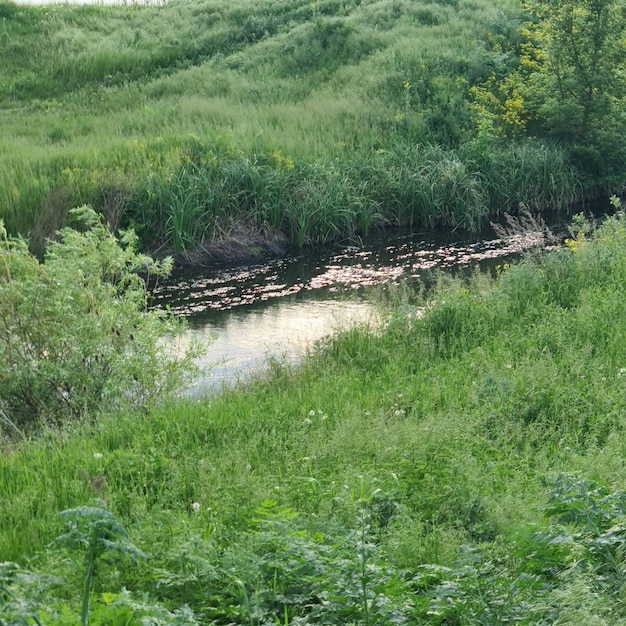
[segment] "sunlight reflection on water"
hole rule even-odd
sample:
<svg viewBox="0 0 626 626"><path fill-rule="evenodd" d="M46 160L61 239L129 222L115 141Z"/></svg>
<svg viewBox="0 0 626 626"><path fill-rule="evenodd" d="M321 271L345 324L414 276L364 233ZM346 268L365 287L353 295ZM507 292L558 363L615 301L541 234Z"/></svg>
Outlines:
<svg viewBox="0 0 626 626"><path fill-rule="evenodd" d="M366 300L365 291L369 286L427 279L435 269L453 273L478 266L489 268L505 261L538 244L531 234L503 239L458 240L438 241L427 234L425 239L413 233L392 238L379 238L360 246L336 246L262 264L222 270L198 271L192 275L179 274L154 292L154 306L166 306L189 321L188 339L213 340L200 364L211 369L193 391L199 393L233 381L252 372L261 370L271 356L293 360L316 341L340 327L359 322L377 323L376 307Z"/></svg>
<svg viewBox="0 0 626 626"><path fill-rule="evenodd" d="M239 312L226 314L220 325L210 324L190 328L187 333L188 339L203 342L211 341L205 356L198 361L205 372L198 383L191 390L193 395L214 389L257 371L262 371L270 356L288 362L293 362L315 342L340 328L346 328L355 323L377 324L378 315L375 306L366 302L334 301L322 301L313 300L304 302L274 303L261 309L250 311L244 315Z"/></svg>

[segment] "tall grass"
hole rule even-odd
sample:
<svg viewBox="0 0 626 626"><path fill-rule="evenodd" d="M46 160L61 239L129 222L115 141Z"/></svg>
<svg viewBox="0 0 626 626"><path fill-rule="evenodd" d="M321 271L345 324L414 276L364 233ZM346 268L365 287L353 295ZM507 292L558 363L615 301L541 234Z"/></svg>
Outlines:
<svg viewBox="0 0 626 626"><path fill-rule="evenodd" d="M494 147L486 158L480 157L482 166L480 170L489 196L489 205L493 210L505 212L511 208L523 205L537 211L545 211L553 207L571 207L583 199L583 190L574 168L568 164L562 152L553 146L537 142L527 142L522 144Z"/></svg>
<svg viewBox="0 0 626 626"><path fill-rule="evenodd" d="M141 198L137 202L137 211L153 211L157 223L166 223L166 237L178 249L193 247L212 237L220 220L226 218L268 225L275 230L286 232L295 243L302 245L349 237L384 224L432 227L440 225L470 229L478 227L486 215L514 208L522 204L544 211L558 198L569 207L575 199L574 178L567 167L552 172L540 189L537 172L545 161L527 159L528 178L536 183L520 190L514 198L502 198L497 182L485 181L480 171L474 170L457 156L456 152L437 147L379 151L373 154L355 153L349 163L334 160L300 164L278 152L256 154L252 160L232 152L219 158L201 156L198 162L192 164L186 156L181 166L159 184L151 176L150 184L159 186L158 192L149 192L150 199ZM493 168L502 178L511 173L506 158L515 162L515 153L502 152L503 171ZM129 211L129 218L140 225L146 219ZM543 157L550 151L540 146L532 155ZM522 147L522 158L530 152Z"/></svg>
<svg viewBox="0 0 626 626"><path fill-rule="evenodd" d="M0 139L0 213L11 232L33 233L54 196L66 198L61 214L73 203L88 201L102 209L103 198L122 178L128 195L120 221L141 230L146 247L190 248L219 235L219 216L265 222L303 244L348 236L387 223L475 227L486 215L517 208L520 203L544 210L570 207L578 196L578 175L559 148L536 141L477 146L467 91L471 85L486 80L499 58L488 46L491 37L514 37L519 12L514 5L464 1L437 4L388 1L295 3L242 0L226 6L210 1L191 3L180 0L157 6L18 6L5 1L0 46L3 55ZM211 163L210 154L225 156ZM161 205L151 195L157 189Z"/></svg>
<svg viewBox="0 0 626 626"><path fill-rule="evenodd" d="M188 603L201 621L247 623L255 617L293 622L314 618L325 623L364 622L366 612L373 623L444 623L441 619L496 624L521 616L528 623L550 621L592 601L598 612L617 623L625 617L615 590L624 583L619 557L624 481L623 408L625 403L623 282L626 276L626 219L622 215L605 223L589 241L580 236L549 256L528 259L493 278L478 274L464 283L443 278L433 294L403 294L381 329L354 328L323 341L299 367L275 362L269 377L202 401L169 403L142 415L103 415L97 425L47 433L43 440L6 446L0 465L0 551L5 559L22 562L37 553L36 570L63 573L71 565L46 546L60 531L56 513L99 497L130 533L132 542L151 556L137 569L102 569L93 602L103 621L117 609L99 598L117 597L123 585L135 599L144 594L170 610ZM79 607L81 591L67 589L63 601L51 593L46 611L61 611L63 602Z"/></svg>

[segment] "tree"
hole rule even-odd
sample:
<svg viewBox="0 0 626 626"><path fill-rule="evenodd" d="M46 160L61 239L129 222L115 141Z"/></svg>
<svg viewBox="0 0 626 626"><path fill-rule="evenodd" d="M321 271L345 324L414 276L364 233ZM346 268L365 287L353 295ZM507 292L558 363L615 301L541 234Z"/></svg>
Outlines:
<svg viewBox="0 0 626 626"><path fill-rule="evenodd" d="M558 141L569 161L581 176L587 194L591 197L618 192L626 183L626 144L623 140L626 132L626 0L530 0L525 6L526 19L513 36L509 36L495 51L507 59L507 71L498 76L494 73L485 81L470 88L471 105L476 131L475 144L502 138L539 137Z"/></svg>
<svg viewBox="0 0 626 626"><path fill-rule="evenodd" d="M540 100L538 116L545 128L550 134L575 140L587 140L593 131L615 121L615 116L622 112L626 90L626 77L624 73L626 50L624 39L626 28L626 8L623 3L612 0L538 0L527 7L532 17L530 28L535 44L543 49L545 64L541 69L543 89Z"/></svg>

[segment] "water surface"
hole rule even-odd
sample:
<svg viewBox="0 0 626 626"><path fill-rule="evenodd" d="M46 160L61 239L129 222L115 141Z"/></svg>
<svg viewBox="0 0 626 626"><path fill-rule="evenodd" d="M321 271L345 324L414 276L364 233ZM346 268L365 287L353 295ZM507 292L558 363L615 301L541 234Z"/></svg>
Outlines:
<svg viewBox="0 0 626 626"><path fill-rule="evenodd" d="M166 306L189 321L188 337L211 342L201 364L210 369L197 389L210 389L262 368L270 357L294 359L317 340L341 327L356 323L377 323L377 309L370 299L371 288L376 285L430 280L436 270L453 273L471 271L476 267L487 269L520 255L525 249L538 244L537 235L529 234L498 239L493 233L483 233L481 237L447 233L412 233L405 230L365 239L358 244L328 246L297 253L280 260L228 269L196 270L192 273L179 273L154 291L155 306Z"/></svg>

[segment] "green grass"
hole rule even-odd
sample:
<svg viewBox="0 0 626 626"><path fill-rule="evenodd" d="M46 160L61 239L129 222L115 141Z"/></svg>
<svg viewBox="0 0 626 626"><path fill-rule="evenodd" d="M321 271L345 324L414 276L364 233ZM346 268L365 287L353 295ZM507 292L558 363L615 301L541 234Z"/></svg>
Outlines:
<svg viewBox="0 0 626 626"><path fill-rule="evenodd" d="M473 228L487 216L517 209L520 203L538 210L566 209L590 194L606 191L606 187L582 187L583 174L569 163L565 149L537 139L484 141L472 112L470 88L487 80L495 67L504 74L517 63L512 51L503 54L494 41L515 43L522 10L513 2L418 2L378 0L318 3L241 0L231 3L174 1L154 6L19 6L3 0L0 51L5 62L0 70L0 215L10 232L30 234L41 241L52 234L69 208L85 201L108 215L112 190L117 200L116 215L121 225L137 227L146 248L166 245L179 252L221 235L220 218L271 225L300 245L351 236L388 223Z"/></svg>
<svg viewBox="0 0 626 626"><path fill-rule="evenodd" d="M168 402L145 414L104 415L96 424L75 425L30 442L6 446L0 465L0 555L31 570L66 575L64 586L49 590L43 614L52 624L63 623L63 611L78 613L80 586L68 575L76 556L62 554L49 544L62 530L58 512L101 498L149 558L135 566L103 565L95 581L94 623L110 623L117 611L128 611L132 595L134 616L189 605L201 623L300 623L308 614L310 623L500 624L515 618L525 624L625 623L626 615L619 599L624 583L622 552L624 504L626 373L623 297L626 274L626 220L623 216L608 220L590 240L576 239L563 249L504 270L494 279L478 274L464 283L443 279L433 294L399 295L383 328L355 328L325 340L298 368L275 362L267 378L204 400ZM18 581L9 588L36 604L34 588Z"/></svg>

